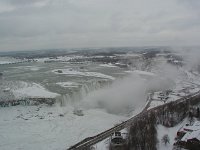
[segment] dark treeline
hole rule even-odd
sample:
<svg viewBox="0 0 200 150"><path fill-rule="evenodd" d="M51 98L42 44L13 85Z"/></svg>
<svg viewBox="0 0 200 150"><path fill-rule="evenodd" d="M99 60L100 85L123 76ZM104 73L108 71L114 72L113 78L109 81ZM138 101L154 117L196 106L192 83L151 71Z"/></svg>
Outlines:
<svg viewBox="0 0 200 150"><path fill-rule="evenodd" d="M51 105L55 104L56 100L55 98L23 98L25 99L11 100L0 101L0 107L4 107L15 106L20 105L27 106L31 105L32 106L36 106L42 104L46 104L50 106L53 106Z"/></svg>
<svg viewBox="0 0 200 150"><path fill-rule="evenodd" d="M150 115L143 117L145 118L140 119L134 124L131 127L129 133L129 143L128 145L129 149L138 150L156 150L157 136L157 131L155 126L156 120L155 114L150 114Z"/></svg>
<svg viewBox="0 0 200 150"><path fill-rule="evenodd" d="M198 97L194 97L196 98L191 98L190 100L186 100L181 102L172 102L166 105L162 106L157 109L153 109L144 115L143 118L138 118L138 121L131 126L129 132L128 145L129 149L134 150L156 150L157 140L157 132L156 127L159 123L160 124L167 127L173 127L175 126L188 116L190 117L192 111L194 117L197 113L195 112L197 108L193 108L200 102L200 98Z"/></svg>

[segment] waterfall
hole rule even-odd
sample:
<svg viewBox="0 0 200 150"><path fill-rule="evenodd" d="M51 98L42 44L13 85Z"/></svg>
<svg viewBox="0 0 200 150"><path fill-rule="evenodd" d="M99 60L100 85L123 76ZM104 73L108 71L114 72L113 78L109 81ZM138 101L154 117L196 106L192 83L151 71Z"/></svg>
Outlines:
<svg viewBox="0 0 200 150"><path fill-rule="evenodd" d="M105 87L109 86L109 85L113 82L109 80L89 80L89 81L83 84L76 90L72 91L72 92L67 94L63 94L57 98L60 103L61 106L72 105L78 102L79 102L91 92L99 89Z"/></svg>

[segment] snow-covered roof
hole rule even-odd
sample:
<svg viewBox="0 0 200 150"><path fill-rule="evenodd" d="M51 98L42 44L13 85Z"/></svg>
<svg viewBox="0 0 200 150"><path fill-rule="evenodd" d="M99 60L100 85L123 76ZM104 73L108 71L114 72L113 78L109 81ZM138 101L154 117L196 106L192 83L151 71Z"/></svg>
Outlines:
<svg viewBox="0 0 200 150"><path fill-rule="evenodd" d="M186 131L185 132L191 131L189 132L200 130L200 121L196 121L191 125L187 125L189 124L184 125L180 130L179 128L179 132L180 132L184 131L182 132Z"/></svg>
<svg viewBox="0 0 200 150"><path fill-rule="evenodd" d="M189 132L185 134L181 140L182 141L187 141L187 140L196 138L197 139L200 141L200 130L196 130L198 131Z"/></svg>
<svg viewBox="0 0 200 150"><path fill-rule="evenodd" d="M184 130L188 130L195 131L200 130L200 121L195 121L193 125L189 126L184 126Z"/></svg>
<svg viewBox="0 0 200 150"><path fill-rule="evenodd" d="M196 139L200 140L200 121L195 121L193 125L191 125L187 126L189 125L182 126L184 127L180 130L182 131L186 131L186 133L181 140L182 141L187 141L187 140L196 138Z"/></svg>

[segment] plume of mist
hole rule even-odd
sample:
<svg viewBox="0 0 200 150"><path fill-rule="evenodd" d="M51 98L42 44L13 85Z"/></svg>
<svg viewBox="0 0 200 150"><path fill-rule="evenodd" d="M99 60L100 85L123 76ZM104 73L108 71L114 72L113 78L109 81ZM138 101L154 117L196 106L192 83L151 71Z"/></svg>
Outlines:
<svg viewBox="0 0 200 150"><path fill-rule="evenodd" d="M200 47L196 46L198 47L185 47L173 48L173 52L174 51L183 58L184 62L184 67L188 70L195 70L200 72Z"/></svg>
<svg viewBox="0 0 200 150"><path fill-rule="evenodd" d="M103 109L109 113L116 114L126 114L136 109L144 106L149 92L155 91L166 90L172 88L173 88L174 84L173 80L169 80L168 78L163 78L155 75L147 78L145 78L137 74L132 74L120 80L116 81L109 87L91 93L81 101L80 107L84 109L94 109L98 108Z"/></svg>
<svg viewBox="0 0 200 150"><path fill-rule="evenodd" d="M170 81L171 80L175 81L176 80L180 78L183 78L184 76L183 72L181 71L180 70L178 67L170 64L165 61L161 62L159 62L155 67L154 65L154 70L156 67L155 73L156 71L157 76L162 77L160 78L164 78Z"/></svg>
<svg viewBox="0 0 200 150"><path fill-rule="evenodd" d="M142 76L139 74L134 73L119 80L116 80L113 84L108 87L91 93L82 100L79 106L84 109L94 109L98 108L103 109L109 113L118 114L126 114L136 109L145 105L147 97L149 92L162 91L175 88L177 81L184 81L184 79L188 78L185 73L185 69L192 69L200 64L200 51L192 49L191 51L185 50L179 51L177 54L183 57L185 64L182 69L178 66L167 63L167 59L160 60L156 60L152 68L151 72L153 72L156 74L153 76Z"/></svg>

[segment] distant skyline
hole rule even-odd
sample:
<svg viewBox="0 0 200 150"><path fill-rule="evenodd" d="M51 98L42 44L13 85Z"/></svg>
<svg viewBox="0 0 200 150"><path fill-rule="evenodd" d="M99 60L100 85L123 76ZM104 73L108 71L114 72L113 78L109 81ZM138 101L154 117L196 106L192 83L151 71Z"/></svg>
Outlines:
<svg viewBox="0 0 200 150"><path fill-rule="evenodd" d="M200 0L0 0L0 51L7 51L43 49L70 48L93 47L113 47L161 46L184 46L199 45L200 34Z"/></svg>

